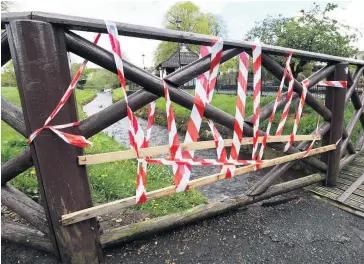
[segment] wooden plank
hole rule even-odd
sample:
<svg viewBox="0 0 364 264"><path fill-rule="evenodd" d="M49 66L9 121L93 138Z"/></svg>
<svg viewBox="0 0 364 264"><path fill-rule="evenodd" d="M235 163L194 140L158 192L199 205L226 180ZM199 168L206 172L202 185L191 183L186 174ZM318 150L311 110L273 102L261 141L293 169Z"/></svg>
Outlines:
<svg viewBox="0 0 364 264"><path fill-rule="evenodd" d="M343 184L341 183L337 183L339 184L335 187L345 192L350 186L350 185ZM353 191L353 194L360 196L364 198L364 191L358 188L357 189Z"/></svg>
<svg viewBox="0 0 364 264"><path fill-rule="evenodd" d="M346 191L341 195L340 196L337 200L340 202L344 202L359 186L361 184L364 182L364 174L362 174Z"/></svg>
<svg viewBox="0 0 364 264"><path fill-rule="evenodd" d="M341 178L346 179L352 182L353 182L358 178L355 176L346 174L343 172L341 172L340 175Z"/></svg>
<svg viewBox="0 0 364 264"><path fill-rule="evenodd" d="M101 246L99 242L99 234L96 219L91 219L68 228L63 227L59 220L64 213L82 209L92 206L92 199L86 169L76 163L77 157L82 154L82 150L66 143L52 132L46 129L38 136L30 146L32 157L34 163L43 204L50 229L49 234L57 254L64 263L98 263L102 258ZM63 29L57 28L50 24L42 22L29 20L17 20L9 23L7 30L13 63L16 75L27 134L29 134L37 129L42 127L49 114L53 111L67 89L71 81L68 58ZM76 104L74 95L72 95L54 119L51 124L65 124L78 120ZM78 126L62 130L74 134L79 134Z"/></svg>
<svg viewBox="0 0 364 264"><path fill-rule="evenodd" d="M135 205L135 196L119 200L96 206L86 209L63 215L62 218L62 225L68 225L82 221L100 215L110 212L110 211L125 208L130 206ZM191 188L196 188L213 183L214 182L225 179L225 172L216 174L200 178L190 181L189 186ZM287 162L293 160L302 159L304 155L304 151L299 153L293 154L269 160L264 161L261 168L264 168ZM150 200L169 195L175 193L175 185L149 192L146 195L148 200ZM318 148L312 150L308 155L314 155L328 151L334 150L337 146L333 144L333 145L326 146ZM251 165L239 168L237 168L234 175L240 175L255 170L255 165Z"/></svg>
<svg viewBox="0 0 364 264"><path fill-rule="evenodd" d="M329 198L330 199L336 201L336 199L338 196L339 195L331 192L322 192L322 190L318 189L317 186L316 187L310 188L305 188L308 189L312 192L318 195ZM351 197L349 197L344 203L344 204L353 208L354 209L364 211L364 209L363 204L355 200L351 199Z"/></svg>
<svg viewBox="0 0 364 264"><path fill-rule="evenodd" d="M329 204L339 208L343 210L353 214L364 218L364 213L353 208L340 203L334 201L325 197L320 196L316 195L314 195L315 198L320 199L328 203Z"/></svg>
<svg viewBox="0 0 364 264"><path fill-rule="evenodd" d="M135 151L132 149L129 150L97 154L80 156L78 157L79 165L83 165L98 164L108 162L113 162L117 161L130 159L137 158ZM148 148L144 148L140 150L140 157L150 157L169 153L169 145L164 145L162 146L152 147ZM182 150L198 150L216 148L214 141L201 141L199 142L185 143L181 144ZM290 140L290 136L289 135L285 136L269 136L266 142L285 142ZM316 135L298 135L295 137L295 141L314 140L312 139L320 140L322 136ZM244 137L241 145L247 145L253 143L253 137ZM232 145L232 139L224 139L224 145L228 147ZM261 143L264 137L259 137L258 140Z"/></svg>
<svg viewBox="0 0 364 264"><path fill-rule="evenodd" d="M361 175L363 171L363 170L357 167L346 166L345 168L341 169L341 172L344 172L342 171L353 174L354 175L358 175L358 177L361 176Z"/></svg>
<svg viewBox="0 0 364 264"><path fill-rule="evenodd" d="M335 199L336 201L338 197L344 193L344 191L336 187L331 187L329 188L320 186L316 188L322 193L325 194L334 194L336 195L336 199ZM364 198L361 197L357 195L353 194L351 194L350 197L352 200L357 202L361 204L364 204Z"/></svg>
<svg viewBox="0 0 364 264"><path fill-rule="evenodd" d="M349 181L345 179L341 178L339 178L338 181L340 184L348 187L349 186L353 183L353 181ZM364 184L362 184L358 186L358 190L360 190L364 191Z"/></svg>

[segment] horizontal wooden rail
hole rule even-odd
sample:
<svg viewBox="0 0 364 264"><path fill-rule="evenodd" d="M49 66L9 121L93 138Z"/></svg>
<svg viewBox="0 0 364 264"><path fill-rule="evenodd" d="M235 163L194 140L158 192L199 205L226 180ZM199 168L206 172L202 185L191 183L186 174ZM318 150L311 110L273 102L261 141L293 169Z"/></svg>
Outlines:
<svg viewBox="0 0 364 264"><path fill-rule="evenodd" d="M89 155L79 156L78 161L80 165L84 165L97 164L137 158L136 153L133 149L121 151ZM181 143L182 150L199 150L215 148L216 146L214 141L202 141L198 142ZM169 153L169 145L160 146L145 148L140 149L140 157L150 157ZM320 140L322 136L318 135L295 135L295 141L314 140ZM267 142L286 142L290 140L290 136L289 135L285 136L268 136ZM253 137L248 137L243 139L241 145L246 145L253 144ZM224 139L224 146L228 147L232 146L233 140L231 139ZM257 142L262 143L264 137L259 137Z"/></svg>
<svg viewBox="0 0 364 264"><path fill-rule="evenodd" d="M68 225L83 221L109 212L111 211L120 209L135 205L135 196L119 200L96 206L75 212L68 214L62 216L62 225ZM196 188L210 184L217 181L224 180L225 178L225 173L219 173L215 174L193 180L189 182L189 188ZM262 164L261 168L265 168L290 161L304 158L305 152L297 153L281 157L269 160L265 160ZM154 199L173 194L176 192L174 184L173 186L171 186L149 192L146 195L148 200ZM336 149L336 144L330 145L314 149L306 156L310 156L329 151ZM250 172L255 170L255 165L250 165L243 167L235 169L235 176Z"/></svg>
<svg viewBox="0 0 364 264"><path fill-rule="evenodd" d="M200 45L210 45L215 38L214 36L205 35L201 34L176 30L166 29L116 22L117 27L120 35L143 38ZM96 32L107 33L104 20L51 13L32 11L34 12L2 13L1 20L1 25L4 29L5 24L12 20L28 18L49 22L72 30L79 30L91 32ZM310 60L330 62L337 62L346 61L351 64L360 65L364 65L364 61L355 59L347 58L312 52L262 44L262 48L263 52L275 55L288 56L291 50L293 51L293 56L303 58ZM241 40L224 39L224 46L228 48L241 48L245 50L251 50L251 46L255 43Z"/></svg>

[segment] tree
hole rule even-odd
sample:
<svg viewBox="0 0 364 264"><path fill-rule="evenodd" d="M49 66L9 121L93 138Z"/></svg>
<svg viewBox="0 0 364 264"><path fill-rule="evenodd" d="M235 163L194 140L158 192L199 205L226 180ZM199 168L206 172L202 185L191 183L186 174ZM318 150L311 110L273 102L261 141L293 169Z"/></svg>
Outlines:
<svg viewBox="0 0 364 264"><path fill-rule="evenodd" d="M216 15L210 13L206 14L202 13L199 7L189 1L177 3L170 8L167 12L164 18L164 27L168 29L178 30L198 33L202 34L213 35L225 36L227 31L226 30L226 26L222 18ZM172 55L178 48L178 43L166 42L161 42L158 46L154 54L154 61L156 65L157 65ZM193 45L188 45L189 48L197 53L199 52L199 46ZM178 28L176 22L178 18L182 21L180 28Z"/></svg>
<svg viewBox="0 0 364 264"><path fill-rule="evenodd" d="M1 85L3 86L10 87L17 86L16 78L14 69L12 60L10 62L6 64L2 70L1 77Z"/></svg>
<svg viewBox="0 0 364 264"><path fill-rule="evenodd" d="M1 1L1 11L5 12L9 12L10 6L12 3L11 1Z"/></svg>
<svg viewBox="0 0 364 264"><path fill-rule="evenodd" d="M81 79L87 79L91 72L97 71L96 70L96 69L85 67L85 69L84 69L80 78ZM72 77L75 76L75 75L80 68L81 67L81 63L72 63L71 66L71 73Z"/></svg>
<svg viewBox="0 0 364 264"><path fill-rule="evenodd" d="M289 18L285 18L281 15L274 17L269 16L256 24L253 28L248 31L245 39L252 41L258 38L262 43L273 45L280 46L333 55L347 57L353 56L357 50L352 44L357 41L357 31L329 17L329 13L339 7L335 4L327 3L323 10L320 5L316 4L308 11L301 10L299 16ZM308 62L304 60L294 60L296 71L302 71L304 65Z"/></svg>
<svg viewBox="0 0 364 264"><path fill-rule="evenodd" d="M91 86L97 89L101 90L105 88L113 88L120 87L120 83L117 75L107 70L100 68L91 73L90 74L87 80L87 86Z"/></svg>
<svg viewBox="0 0 364 264"><path fill-rule="evenodd" d="M214 14L210 13L206 14L206 15L209 27L211 31L211 34L215 36L226 37L227 35L227 29L225 21L223 20L221 16Z"/></svg>

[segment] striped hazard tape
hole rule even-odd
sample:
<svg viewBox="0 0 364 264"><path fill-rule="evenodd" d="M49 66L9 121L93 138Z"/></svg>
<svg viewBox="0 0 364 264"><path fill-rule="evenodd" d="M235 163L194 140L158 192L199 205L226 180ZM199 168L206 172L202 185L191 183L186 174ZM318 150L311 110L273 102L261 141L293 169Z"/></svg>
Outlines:
<svg viewBox="0 0 364 264"><path fill-rule="evenodd" d="M213 42L211 50L211 63L209 72L202 74L197 77L195 92L194 103L188 125L184 143L193 142L197 142L206 103L210 103L212 99L221 58L222 55L223 43L222 39L218 39ZM188 189L188 184L191 173L191 166L179 166L178 169L175 165L173 168L176 180L176 191L179 192ZM221 148L221 141L223 147L223 140L211 120L207 121L213 134L218 154L218 158L224 155L224 150L226 159L226 153L225 148ZM185 158L193 159L194 151L185 150L180 154ZM210 53L207 47L202 46L200 50L200 57L206 56Z"/></svg>
<svg viewBox="0 0 364 264"><path fill-rule="evenodd" d="M261 160L263 157L264 151L266 147L268 136L269 136L271 127L273 123L275 117L275 113L279 102L281 98L283 86L286 78L293 52L291 51L289 55L286 59L286 64L283 75L277 94L274 104L267 128L265 136L264 136L262 144L260 149L259 156L258 160ZM291 75L290 77L289 86L290 84L293 88L293 78ZM283 114L286 115L285 118L284 123L288 114L288 111L284 111ZM284 124L279 129L281 134L282 133ZM289 106L287 108L289 111Z"/></svg>
<svg viewBox="0 0 364 264"><path fill-rule="evenodd" d="M343 88L347 88L347 81L322 81L317 84L317 85L333 87Z"/></svg>
<svg viewBox="0 0 364 264"><path fill-rule="evenodd" d="M230 157L229 161L238 160L241 145L243 137L243 131L245 111L248 78L249 58L248 53L242 52L239 56L239 65L238 82L237 91L236 106L234 122L234 126L233 141L230 153ZM232 167L227 168L226 178L230 178L230 177L234 176L235 170L235 166L230 166Z"/></svg>
<svg viewBox="0 0 364 264"><path fill-rule="evenodd" d="M253 45L252 49L253 59L253 71L254 75L253 88L253 107L254 111L253 116L253 143L252 160L257 160L258 141L259 133L260 111L260 105L261 83L261 46L257 45Z"/></svg>
<svg viewBox="0 0 364 264"><path fill-rule="evenodd" d="M126 90L126 85L124 73L123 69L123 65L121 49L120 44L118 37L118 31L115 23L111 22L105 21L111 45L119 79L121 84L124 97L127 107L127 113L129 124L128 130L129 134L130 144L136 153L137 157L139 157L139 151L145 143L145 138L144 133L139 124L134 114L128 104L128 98ZM143 203L147 201L146 194L146 165L138 161L138 167L136 183L136 203Z"/></svg>

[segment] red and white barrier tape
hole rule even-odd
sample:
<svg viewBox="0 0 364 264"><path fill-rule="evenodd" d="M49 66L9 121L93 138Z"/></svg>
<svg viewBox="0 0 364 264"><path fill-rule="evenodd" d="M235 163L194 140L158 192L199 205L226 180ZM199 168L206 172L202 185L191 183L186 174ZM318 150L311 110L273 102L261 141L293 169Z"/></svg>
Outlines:
<svg viewBox="0 0 364 264"><path fill-rule="evenodd" d="M292 101L293 94L293 90L294 80L290 66L291 65L288 65L287 72L289 77L289 81L286 99L286 103L282 114L281 117L276 133L276 136L278 136L282 135L287 118L290 110L290 106Z"/></svg>
<svg viewBox="0 0 364 264"><path fill-rule="evenodd" d="M146 148L149 146L149 143L151 135L152 128L154 120L155 109L156 105L156 101L154 101L150 103L148 109L148 115L147 128L147 132L145 137L145 141L144 142L143 147Z"/></svg>
<svg viewBox="0 0 364 264"><path fill-rule="evenodd" d="M215 87L217 74L222 53L223 42L220 38L217 41L213 43L211 50L211 62L210 71L200 75L197 79L195 91L194 105L192 110L190 119L188 125L184 143L191 142L197 142L199 136L199 132L206 103L211 103L213 92ZM174 167L175 178L180 179L179 184L176 184L176 191L179 192L188 189L188 184L191 173L191 166L184 166L184 168ZM182 154L183 158L193 158L195 152L186 150ZM200 57L208 56L209 52L207 47L202 46L200 50ZM214 138L218 137L219 135L216 129L210 128L213 132ZM215 126L209 122L209 125ZM218 147L216 151L220 151ZM216 145L216 138L215 143Z"/></svg>
<svg viewBox="0 0 364 264"><path fill-rule="evenodd" d="M261 160L263 157L264 151L266 147L268 136L269 136L271 127L273 123L275 117L275 113L279 102L281 98L282 91L286 77L287 73L289 67L293 52L291 51L288 57L287 59L286 57L286 66L285 66L283 75L277 94L274 104L273 108L269 121L267 128L266 133L264 136L260 150L258 160ZM291 79L293 79L292 76Z"/></svg>
<svg viewBox="0 0 364 264"><path fill-rule="evenodd" d="M243 52L239 56L239 65L238 82L237 91L236 106L234 122L234 127L233 140L230 155L229 161L234 160L238 160L242 141L243 137L243 129L245 113L246 100L248 77L249 61L249 57L247 53ZM226 178L230 178L230 177L234 176L235 170L235 166L227 168Z"/></svg>
<svg viewBox="0 0 364 264"><path fill-rule="evenodd" d="M143 147L145 139L144 138L144 133L139 124L134 114L128 104L128 99L126 90L126 86L123 68L122 56L117 27L116 27L115 23L111 22L105 21L110 40L111 45L117 70L118 75L122 88L127 107L127 113L129 124L129 132L130 144L136 152L138 158L139 156L139 151L141 147ZM144 203L146 200L146 172L145 170L146 166L143 166L142 163L138 162L138 169L136 183L136 203Z"/></svg>
<svg viewBox="0 0 364 264"><path fill-rule="evenodd" d="M347 81L322 81L317 84L317 85L326 86L342 88L347 88Z"/></svg>
<svg viewBox="0 0 364 264"><path fill-rule="evenodd" d="M206 99L207 97L207 103L211 104L212 100L214 91L216 83L217 76L221 59L223 47L223 40L218 38L213 44L211 50L211 63L210 67L207 94ZM224 141L217 129L213 121L209 119L208 124L214 138L217 154L217 159L220 161L227 161L227 155L226 150L224 145Z"/></svg>
<svg viewBox="0 0 364 264"><path fill-rule="evenodd" d="M252 159L255 160L257 159L258 141L259 133L260 111L260 104L261 82L261 51L261 46L257 45L253 45L252 49L253 59L253 67L254 79L253 86L254 84L253 101L253 106L254 110L253 119L253 144Z"/></svg>
<svg viewBox="0 0 364 264"><path fill-rule="evenodd" d="M166 81L163 80L164 88L164 95L166 104L167 120L169 140L169 147L170 151L171 159L182 159L182 150L180 146L176 125L175 118L172 105L169 94L169 90ZM183 177L184 171L185 166L174 165L173 168L174 177L174 181L176 189L180 186L188 186L188 181ZM187 154L188 156L188 151Z"/></svg>
<svg viewBox="0 0 364 264"><path fill-rule="evenodd" d="M298 127L302 114L304 106L307 93L308 89L308 81L307 79L303 81L302 82L302 88L303 88L300 99L299 105L297 110L294 124L292 132L290 136L290 141L286 143L285 148L284 146L283 152L286 152L292 145L295 139L295 137Z"/></svg>
<svg viewBox="0 0 364 264"><path fill-rule="evenodd" d="M84 138L84 137L79 135L75 135L59 131L56 129L60 129L75 126L79 124L79 122L74 122L66 125L50 126L48 125L62 108L66 103L73 92L76 84L80 77L87 64L88 60L84 60L79 69L73 78L68 88L58 104L47 119L42 127L34 131L28 138L28 142L29 144L45 129L51 129L55 133L62 139L67 143L79 147L85 147L93 144ZM100 33L95 36L94 44L97 44L101 36Z"/></svg>

